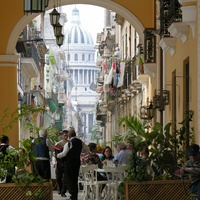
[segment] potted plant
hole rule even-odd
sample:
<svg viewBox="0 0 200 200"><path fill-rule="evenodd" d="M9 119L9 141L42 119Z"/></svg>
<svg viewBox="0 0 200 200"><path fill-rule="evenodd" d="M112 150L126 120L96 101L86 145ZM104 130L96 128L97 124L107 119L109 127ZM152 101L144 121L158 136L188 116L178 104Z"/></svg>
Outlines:
<svg viewBox="0 0 200 200"><path fill-rule="evenodd" d="M144 63L141 56L139 54L136 60L136 65L140 66L139 67L139 70L140 74L144 74L144 64L143 66Z"/></svg>
<svg viewBox="0 0 200 200"><path fill-rule="evenodd" d="M37 175L32 173L32 170L34 166L35 156L33 149L33 145L32 138L28 137L30 138L23 139L20 143L19 147L14 148L8 151L4 157L0 152L0 180L7 175L12 177L12 183L0 183L0 194L6 199L12 200L17 199L41 199L45 200L53 199L53 194L52 183L48 182ZM2 130L2 135L6 135L7 132L12 128L14 123L16 123L20 120L28 119L24 126L26 130L28 130L35 133L35 137L39 137L40 128L35 124L37 115L45 110L39 106L27 105L29 106L23 106L19 108L11 114L10 121L7 125L4 120L9 116L9 108L6 108L3 115L0 119ZM14 171L8 169L15 169ZM20 153L20 150L24 151Z"/></svg>
<svg viewBox="0 0 200 200"><path fill-rule="evenodd" d="M127 174L123 182L119 187L119 191L122 195L126 193L126 199L149 199L149 196L154 196L155 199L171 199L188 199L189 187L189 180L185 182L184 188L179 177L175 176L176 169L180 167L186 159L184 143L186 139L185 130L186 120L180 123L181 127L171 134L172 123L167 123L164 128L160 123L156 123L153 127L149 122L143 124L138 118L133 116L131 117L125 117L120 120L119 125L124 124L127 128L127 132L123 134L117 134L113 139L114 142L123 140L130 143L134 146L127 171ZM144 160L139 154L139 153L143 148L148 148L149 154ZM192 128L189 134L190 143L194 143L193 131ZM190 117L186 118L191 122L193 115L193 111L189 112Z"/></svg>

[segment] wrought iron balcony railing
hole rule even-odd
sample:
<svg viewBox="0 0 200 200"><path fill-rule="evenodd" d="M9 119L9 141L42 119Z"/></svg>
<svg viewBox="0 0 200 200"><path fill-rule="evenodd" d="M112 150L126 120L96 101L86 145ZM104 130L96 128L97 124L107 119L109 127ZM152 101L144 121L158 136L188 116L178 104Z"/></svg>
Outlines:
<svg viewBox="0 0 200 200"><path fill-rule="evenodd" d="M170 35L169 31L168 30L169 26L174 22L178 22L182 21L182 13L180 7L181 9L181 5L178 0L160 0L160 36L163 37L169 37Z"/></svg>
<svg viewBox="0 0 200 200"><path fill-rule="evenodd" d="M153 31L155 31L155 29L153 28L147 28L146 30L145 28L144 35L144 62L147 63L155 63L156 61L156 38L154 34L153 35Z"/></svg>

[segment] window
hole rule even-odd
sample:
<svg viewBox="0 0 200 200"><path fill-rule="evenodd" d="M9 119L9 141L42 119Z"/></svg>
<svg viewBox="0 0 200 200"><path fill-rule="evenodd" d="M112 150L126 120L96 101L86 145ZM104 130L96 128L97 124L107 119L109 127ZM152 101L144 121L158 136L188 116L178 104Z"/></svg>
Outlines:
<svg viewBox="0 0 200 200"><path fill-rule="evenodd" d="M82 54L82 61L85 61L85 54Z"/></svg>
<svg viewBox="0 0 200 200"><path fill-rule="evenodd" d="M78 61L78 54L75 54L74 56L74 60L77 61Z"/></svg>

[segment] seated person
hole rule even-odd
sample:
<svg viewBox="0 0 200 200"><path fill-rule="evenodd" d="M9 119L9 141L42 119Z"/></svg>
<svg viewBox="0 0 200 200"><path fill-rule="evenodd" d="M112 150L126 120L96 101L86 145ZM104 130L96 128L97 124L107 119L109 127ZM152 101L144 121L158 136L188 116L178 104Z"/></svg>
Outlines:
<svg viewBox="0 0 200 200"><path fill-rule="evenodd" d="M89 152L85 154L81 154L81 164L84 165L97 164L99 168L102 168L102 164L98 155L96 152L97 152L97 144L95 143L89 143L88 145L90 149L90 152Z"/></svg>
<svg viewBox="0 0 200 200"><path fill-rule="evenodd" d="M126 144L123 142L118 142L116 147L118 154L117 152L114 156L114 163L121 164L129 164L129 162L130 152L126 151Z"/></svg>
<svg viewBox="0 0 200 200"><path fill-rule="evenodd" d="M189 175L191 182L190 188L192 193L197 195L199 200L200 198L200 160L199 145L195 144L193 144L188 148L187 152L189 157L189 160L185 163L181 169L176 171L177 176L178 175L189 174Z"/></svg>
<svg viewBox="0 0 200 200"><path fill-rule="evenodd" d="M100 159L102 163L103 164L107 165L107 161L113 161L114 157L112 154L112 149L108 146L104 148L103 153L103 157L102 155Z"/></svg>

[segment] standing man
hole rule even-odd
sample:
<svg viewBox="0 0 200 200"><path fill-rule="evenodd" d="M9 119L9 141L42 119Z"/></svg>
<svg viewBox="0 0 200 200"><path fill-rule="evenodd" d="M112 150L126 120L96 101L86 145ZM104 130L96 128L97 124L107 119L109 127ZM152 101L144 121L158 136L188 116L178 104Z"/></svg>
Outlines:
<svg viewBox="0 0 200 200"><path fill-rule="evenodd" d="M64 162L63 158L59 159L60 158L56 158L56 179L59 187L58 194L61 194L62 197L66 197L65 192L66 194L67 189L67 185L66 181L63 180L64 172ZM54 148L55 150L55 155L56 155L61 152L62 152L64 146L68 141L68 130L63 130L61 133L61 140L55 144Z"/></svg>
<svg viewBox="0 0 200 200"><path fill-rule="evenodd" d="M67 180L67 184L69 191L69 192L71 195L70 199L73 200L78 200L78 180L80 165L80 155L82 150L85 150L83 151L88 152L90 150L88 146L82 141L80 139L76 138L76 134L74 130L73 129L69 129L68 135L69 137L69 142L67 142L64 146L63 152L62 152L57 155L57 158L64 158L64 179Z"/></svg>
<svg viewBox="0 0 200 200"><path fill-rule="evenodd" d="M54 152L54 148L50 140L47 138L48 134L47 130L45 128L44 130L42 129L39 134L41 136L33 140L34 145L33 148L34 151L36 155L36 159L35 164L33 171L34 173L39 175L43 178L49 180L51 179L51 173L50 162L50 158L49 151Z"/></svg>

